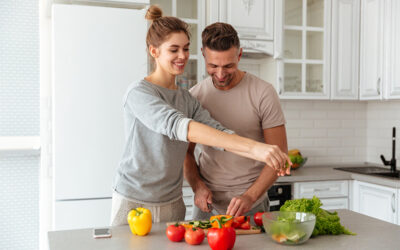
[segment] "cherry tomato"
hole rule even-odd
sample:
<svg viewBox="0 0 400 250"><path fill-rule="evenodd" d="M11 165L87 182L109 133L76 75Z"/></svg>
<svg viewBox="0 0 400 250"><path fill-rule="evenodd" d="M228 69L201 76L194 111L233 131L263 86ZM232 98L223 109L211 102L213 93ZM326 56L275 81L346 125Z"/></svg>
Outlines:
<svg viewBox="0 0 400 250"><path fill-rule="evenodd" d="M192 229L187 229L184 236L187 243L193 245L198 245L202 243L205 237L205 233L204 233L203 229L199 228L190 228Z"/></svg>
<svg viewBox="0 0 400 250"><path fill-rule="evenodd" d="M166 234L169 239L170 240L174 242L178 242L182 240L184 238L185 234L185 227L176 223L175 225L171 225L167 227L166 232Z"/></svg>
<svg viewBox="0 0 400 250"><path fill-rule="evenodd" d="M255 213L253 218L256 225L261 226L263 225L262 218L262 214L263 216L264 212L259 212Z"/></svg>

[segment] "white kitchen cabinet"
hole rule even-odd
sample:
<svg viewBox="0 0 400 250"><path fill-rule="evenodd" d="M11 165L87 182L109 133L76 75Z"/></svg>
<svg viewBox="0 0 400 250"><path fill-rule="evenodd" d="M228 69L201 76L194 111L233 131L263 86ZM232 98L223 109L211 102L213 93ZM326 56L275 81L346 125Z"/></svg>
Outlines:
<svg viewBox="0 0 400 250"><path fill-rule="evenodd" d="M189 89L198 82L206 78L204 61L202 57L201 48L202 41L201 38L201 34L205 26L205 0L150 0L150 4L156 4L161 7L164 16L174 16L179 18L188 23L191 35L190 47L189 49L190 55L189 60L185 68L185 72L177 77L176 81L179 86L186 89ZM151 67L149 71L153 71Z"/></svg>
<svg viewBox="0 0 400 250"><path fill-rule="evenodd" d="M349 198L349 182L345 180L341 181L324 181L302 182L298 182L294 183L293 190L293 199L307 198L311 198L315 196L319 198L323 204L322 208L329 210L338 209L348 209L349 207L348 196Z"/></svg>
<svg viewBox="0 0 400 250"><path fill-rule="evenodd" d="M195 206L194 203L194 194L191 187L189 186L184 186L182 189L184 204L185 202L186 209L185 220L192 220L193 218L193 207Z"/></svg>
<svg viewBox="0 0 400 250"><path fill-rule="evenodd" d="M332 38L331 49L332 53L331 58L331 99L350 99L354 100L358 99L359 73L359 47L360 5L360 0L338 0L332 2Z"/></svg>
<svg viewBox="0 0 400 250"><path fill-rule="evenodd" d="M323 199L324 198L320 199L323 205L320 207L326 210L330 210L345 209L349 209L349 199L347 198L335 198Z"/></svg>
<svg viewBox="0 0 400 250"><path fill-rule="evenodd" d="M216 22L225 22L231 24L236 30L240 39L241 45L245 53L263 53L272 55L274 52L273 46L274 32L274 0L253 0L244 1L214 0L208 2L208 17L207 25Z"/></svg>
<svg viewBox="0 0 400 250"><path fill-rule="evenodd" d="M385 8L385 21L386 19L384 30L387 35L385 35L386 40L384 42L384 60L383 77L385 85L385 99L400 99L400 46L400 1L396 0L387 0Z"/></svg>
<svg viewBox="0 0 400 250"><path fill-rule="evenodd" d="M361 0L361 18L360 41L360 100L367 100L392 99L400 99L400 73L398 69L400 66L400 50L398 45L400 42L400 18L398 14L400 10L400 2L395 0Z"/></svg>
<svg viewBox="0 0 400 250"><path fill-rule="evenodd" d="M274 0L257 0L239 1L219 0L220 7L219 8L220 12L219 21L230 23L237 31L241 39L253 40L273 40L274 14Z"/></svg>
<svg viewBox="0 0 400 250"><path fill-rule="evenodd" d="M284 1L276 1L276 31L275 45L276 49L275 56L277 60L277 86L279 95L283 99L328 99L330 96L330 48L331 20L331 0L286 0Z"/></svg>
<svg viewBox="0 0 400 250"><path fill-rule="evenodd" d="M361 16L360 39L360 99L366 100L377 99L382 99L382 75L383 43L384 35L383 31L384 11L384 5L385 1L379 0L361 0Z"/></svg>
<svg viewBox="0 0 400 250"><path fill-rule="evenodd" d="M398 203L397 206L397 210L400 209L400 189L398 189L397 198ZM397 212L397 224L400 225L400 212Z"/></svg>
<svg viewBox="0 0 400 250"><path fill-rule="evenodd" d="M354 211L382 220L393 223L397 223L398 190L392 188L374 184L358 181L354 181L353 192L353 207Z"/></svg>

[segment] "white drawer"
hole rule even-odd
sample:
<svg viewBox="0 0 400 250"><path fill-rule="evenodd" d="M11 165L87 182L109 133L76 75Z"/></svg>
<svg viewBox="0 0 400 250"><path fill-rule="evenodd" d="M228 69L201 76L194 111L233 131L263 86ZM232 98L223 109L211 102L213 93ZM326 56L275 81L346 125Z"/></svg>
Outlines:
<svg viewBox="0 0 400 250"><path fill-rule="evenodd" d="M185 220L192 220L193 218L193 206L189 206L187 205L186 207Z"/></svg>
<svg viewBox="0 0 400 250"><path fill-rule="evenodd" d="M319 198L327 198L344 197L348 197L348 181L321 181L317 182L300 182L294 183L294 199L305 198L311 198L315 195Z"/></svg>
<svg viewBox="0 0 400 250"><path fill-rule="evenodd" d="M326 210L346 209L349 209L349 203L348 198L333 198L329 199L320 199L323 205L320 207Z"/></svg>
<svg viewBox="0 0 400 250"><path fill-rule="evenodd" d="M182 187L182 190L183 196L193 196L194 194L191 187Z"/></svg>

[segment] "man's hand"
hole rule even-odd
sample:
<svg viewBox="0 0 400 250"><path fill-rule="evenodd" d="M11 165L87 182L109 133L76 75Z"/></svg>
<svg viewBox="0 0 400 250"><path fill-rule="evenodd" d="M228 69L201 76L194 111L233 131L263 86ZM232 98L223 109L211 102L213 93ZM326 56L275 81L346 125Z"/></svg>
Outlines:
<svg viewBox="0 0 400 250"><path fill-rule="evenodd" d="M203 183L197 187L195 192L194 201L195 205L200 208L203 212L211 212L212 197L212 193L204 183Z"/></svg>
<svg viewBox="0 0 400 250"><path fill-rule="evenodd" d="M226 214L229 215L236 216L240 216L251 210L251 208L255 201L252 200L249 196L245 195L241 195L241 196L234 197L232 198L227 210Z"/></svg>

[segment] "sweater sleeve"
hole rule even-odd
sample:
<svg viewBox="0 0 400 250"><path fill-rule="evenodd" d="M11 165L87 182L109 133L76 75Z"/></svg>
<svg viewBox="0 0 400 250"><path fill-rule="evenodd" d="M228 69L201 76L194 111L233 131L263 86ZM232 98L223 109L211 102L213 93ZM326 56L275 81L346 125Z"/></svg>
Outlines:
<svg viewBox="0 0 400 250"><path fill-rule="evenodd" d="M151 89L137 86L131 89L126 97L124 106L130 110L137 119L149 129L157 133L163 134L173 140L178 140L187 142L188 125L191 119L186 117L183 113L179 111L167 103L156 93Z"/></svg>

